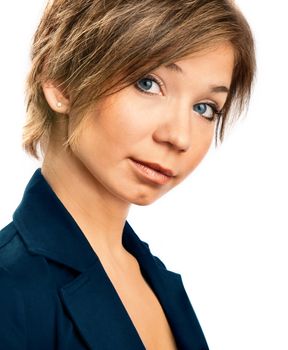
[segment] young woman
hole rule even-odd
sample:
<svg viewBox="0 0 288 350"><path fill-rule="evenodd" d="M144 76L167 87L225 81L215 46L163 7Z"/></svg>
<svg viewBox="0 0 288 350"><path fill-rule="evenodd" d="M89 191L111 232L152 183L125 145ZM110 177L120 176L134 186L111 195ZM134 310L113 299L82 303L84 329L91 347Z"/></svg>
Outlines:
<svg viewBox="0 0 288 350"><path fill-rule="evenodd" d="M93 349L122 350L205 350L208 346L183 285L180 274L168 270L160 259L152 254L147 243L142 241L125 221L131 204L148 205L180 183L202 160L214 139L223 140L225 128L232 117L230 112L233 106L233 117L241 111L249 97L255 69L255 58L253 40L248 24L234 4L228 0L181 0L177 1L129 0L55 0L48 3L33 42L31 70L27 80L27 122L24 128L23 145L27 152L39 159L39 147L43 157L43 164L33 175L25 190L23 198L13 215L13 221L2 229L0 236L0 349L11 350Z"/></svg>

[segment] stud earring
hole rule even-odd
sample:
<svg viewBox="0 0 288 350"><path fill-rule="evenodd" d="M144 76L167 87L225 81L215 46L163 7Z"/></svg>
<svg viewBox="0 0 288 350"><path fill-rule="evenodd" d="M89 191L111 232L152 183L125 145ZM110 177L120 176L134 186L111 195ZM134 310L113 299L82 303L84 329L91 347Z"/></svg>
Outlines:
<svg viewBox="0 0 288 350"><path fill-rule="evenodd" d="M58 107L56 108L61 108L62 107L62 103L61 102L57 102L56 106Z"/></svg>

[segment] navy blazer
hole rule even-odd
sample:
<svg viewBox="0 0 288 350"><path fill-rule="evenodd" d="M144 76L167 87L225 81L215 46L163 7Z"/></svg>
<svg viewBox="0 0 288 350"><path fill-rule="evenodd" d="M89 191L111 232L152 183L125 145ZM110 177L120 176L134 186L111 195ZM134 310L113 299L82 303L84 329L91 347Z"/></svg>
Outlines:
<svg viewBox="0 0 288 350"><path fill-rule="evenodd" d="M22 200L13 215L13 221L0 231L0 350L79 350L83 349L104 350L143 350L145 347L121 300L98 258L75 221L44 178L39 167L34 173L25 190ZM126 221L122 237L123 246L137 259L141 272L160 302L180 350L207 350L208 347L198 321L184 288L180 274L168 270L160 259L152 254L147 243L141 240Z"/></svg>

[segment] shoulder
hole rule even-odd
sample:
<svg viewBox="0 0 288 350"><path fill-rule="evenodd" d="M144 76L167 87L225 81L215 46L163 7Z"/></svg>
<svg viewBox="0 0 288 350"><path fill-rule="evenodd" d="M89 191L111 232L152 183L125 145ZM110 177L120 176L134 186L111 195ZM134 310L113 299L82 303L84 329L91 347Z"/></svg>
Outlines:
<svg viewBox="0 0 288 350"><path fill-rule="evenodd" d="M36 343L40 339L45 338L50 345L48 339L53 332L53 321L57 312L58 308L56 297L57 289L49 271L47 262L45 257L34 254L27 248L20 235L12 222L0 231L0 328L0 337L1 349L18 350L26 349L25 343Z"/></svg>
<svg viewBox="0 0 288 350"><path fill-rule="evenodd" d="M182 282L182 278L181 274L175 271L173 271L167 268L167 264L163 262L162 258L160 259L158 255L154 255L154 251L153 253L148 243L142 240L140 240L142 245L143 245L153 259L158 269L166 275L170 275L170 276L181 280Z"/></svg>
<svg viewBox="0 0 288 350"><path fill-rule="evenodd" d="M3 270L9 271L9 273L13 274L13 272L16 272L18 267L23 267L23 261L25 261L26 265L29 261L29 259L31 263L33 260L32 256L29 253L16 228L13 222L11 222L5 227L0 231L0 267Z"/></svg>
<svg viewBox="0 0 288 350"><path fill-rule="evenodd" d="M171 271L171 270L167 268L166 264L164 263L162 259L161 259L157 256L152 253L148 243L142 240L141 241L141 242L146 248L149 252L149 253L152 257L158 268L166 273L168 273L173 276L182 279L181 274L177 273L179 272Z"/></svg>
<svg viewBox="0 0 288 350"><path fill-rule="evenodd" d="M140 239L140 240L143 245L149 252L152 256L158 267L162 268L166 270L168 269L166 267L162 260L157 256L152 254L150 247L148 243Z"/></svg>
<svg viewBox="0 0 288 350"><path fill-rule="evenodd" d="M12 222L0 231L0 270L1 284L0 296L7 292L6 298L15 298L15 293L13 293L14 288L15 290L20 291L26 304L28 300L28 295L30 296L35 295L39 300L39 294L54 287L54 285L51 285L51 280L45 257L30 252L23 241L14 224ZM29 297L29 301L34 298Z"/></svg>

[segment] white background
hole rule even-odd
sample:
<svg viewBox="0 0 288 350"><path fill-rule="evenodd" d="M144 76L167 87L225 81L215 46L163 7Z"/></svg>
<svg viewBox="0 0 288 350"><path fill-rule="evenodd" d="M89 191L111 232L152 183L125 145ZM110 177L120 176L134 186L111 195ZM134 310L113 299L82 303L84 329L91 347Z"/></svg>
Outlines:
<svg viewBox="0 0 288 350"><path fill-rule="evenodd" d="M288 349L288 301L287 271L288 263L287 243L288 226L287 222L288 174L287 160L288 142L288 108L287 97L288 63L287 36L288 30L286 0L263 1L237 0L238 4L250 23L256 39L258 67L257 79L249 110L244 122L239 123L220 148L212 150L196 171L182 184L149 207L133 207L129 217L130 222L140 237L149 243L151 251L162 259L168 269L181 273L185 287L198 316L211 350L255 350ZM24 98L24 81L29 65L29 50L32 36L45 4L43 0L2 2L0 6L0 32L1 44L0 67L1 74L0 95L1 111L0 136L0 228L9 223L12 215L22 196L23 191L34 170L42 165L27 156L21 148L21 130L25 115Z"/></svg>

